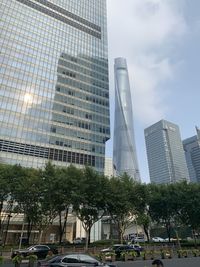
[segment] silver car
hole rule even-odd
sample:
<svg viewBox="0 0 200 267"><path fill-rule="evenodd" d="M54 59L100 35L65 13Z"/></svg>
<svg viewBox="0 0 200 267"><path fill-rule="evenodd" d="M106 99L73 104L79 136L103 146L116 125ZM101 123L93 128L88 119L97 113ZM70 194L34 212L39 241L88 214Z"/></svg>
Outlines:
<svg viewBox="0 0 200 267"><path fill-rule="evenodd" d="M58 255L53 257L48 260L44 260L38 261L38 267L82 267L93 267L97 266L106 267L116 267L116 265L112 264L106 264L101 262L95 258L87 254L80 253L70 253L72 254Z"/></svg>

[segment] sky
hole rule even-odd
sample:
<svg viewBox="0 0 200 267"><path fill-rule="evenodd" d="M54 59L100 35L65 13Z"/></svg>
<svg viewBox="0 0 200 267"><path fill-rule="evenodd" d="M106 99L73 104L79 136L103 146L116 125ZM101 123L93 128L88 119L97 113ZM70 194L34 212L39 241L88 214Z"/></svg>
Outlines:
<svg viewBox="0 0 200 267"><path fill-rule="evenodd" d="M112 157L114 113L114 73L113 66L115 57L123 57L127 60L131 90L137 154L142 182L150 183L145 145L144 132L145 128L162 119L165 119L179 125L182 139L196 135L195 126L200 126L200 19L200 0L107 0L108 30L108 43L110 82L110 104L111 126L111 138L106 145L106 156Z"/></svg>

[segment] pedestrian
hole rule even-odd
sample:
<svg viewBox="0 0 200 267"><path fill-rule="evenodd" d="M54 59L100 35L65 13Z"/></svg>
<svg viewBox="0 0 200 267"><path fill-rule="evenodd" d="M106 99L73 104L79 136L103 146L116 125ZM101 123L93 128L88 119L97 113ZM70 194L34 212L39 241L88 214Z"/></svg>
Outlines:
<svg viewBox="0 0 200 267"><path fill-rule="evenodd" d="M164 265L162 261L158 259L154 260L152 263L152 267L164 267Z"/></svg>

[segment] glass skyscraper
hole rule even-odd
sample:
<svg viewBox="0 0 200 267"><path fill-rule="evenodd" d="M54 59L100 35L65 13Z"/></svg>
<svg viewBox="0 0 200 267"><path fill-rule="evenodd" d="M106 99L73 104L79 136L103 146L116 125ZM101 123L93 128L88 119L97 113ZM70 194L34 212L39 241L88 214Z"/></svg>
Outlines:
<svg viewBox="0 0 200 267"><path fill-rule="evenodd" d="M42 167L47 160L53 160L55 164L64 166L71 163L81 166L86 165L92 166L100 172L104 171L105 143L110 137L109 112L108 64L107 43L106 0L0 0L0 30L1 34L0 45L1 54L0 63L0 162L14 164L19 164L30 167Z"/></svg>
<svg viewBox="0 0 200 267"><path fill-rule="evenodd" d="M135 138L134 135L133 118L132 105L130 88L128 72L127 66L126 59L122 58L116 58L115 61L114 71L115 75L115 110L114 133L113 156L113 162L116 175L120 175L126 173L132 177L135 181L140 181L140 176L136 152Z"/></svg>
<svg viewBox="0 0 200 267"><path fill-rule="evenodd" d="M188 168L190 179L191 182L199 182L200 184L200 129L196 127L196 129L197 135L183 140L183 145L185 153L186 161Z"/></svg>
<svg viewBox="0 0 200 267"><path fill-rule="evenodd" d="M165 120L162 120L145 129L145 138L147 154L149 169L150 179L152 183L158 183L156 184L166 183L164 184L177 182L183 180L189 181L189 176L185 158L183 147L180 134L179 127L175 124Z"/></svg>

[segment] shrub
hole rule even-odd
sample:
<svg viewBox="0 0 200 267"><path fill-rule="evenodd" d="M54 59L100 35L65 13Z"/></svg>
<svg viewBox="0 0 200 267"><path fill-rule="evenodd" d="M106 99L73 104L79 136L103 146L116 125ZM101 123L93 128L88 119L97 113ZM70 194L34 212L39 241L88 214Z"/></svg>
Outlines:
<svg viewBox="0 0 200 267"><path fill-rule="evenodd" d="M3 264L4 260L2 256L0 256L0 265Z"/></svg>
<svg viewBox="0 0 200 267"><path fill-rule="evenodd" d="M29 260L29 262L33 262L37 261L38 257L36 256L38 255L32 254L29 255L25 258Z"/></svg>
<svg viewBox="0 0 200 267"><path fill-rule="evenodd" d="M147 258L147 256L146 251L142 251L141 254L143 260L146 260Z"/></svg>
<svg viewBox="0 0 200 267"><path fill-rule="evenodd" d="M19 266L21 264L23 257L20 255L16 255L13 259L12 257L12 262L16 265L14 266Z"/></svg>
<svg viewBox="0 0 200 267"><path fill-rule="evenodd" d="M194 257L196 257L200 255L200 254L199 250L195 249L191 251L193 252L192 253Z"/></svg>

